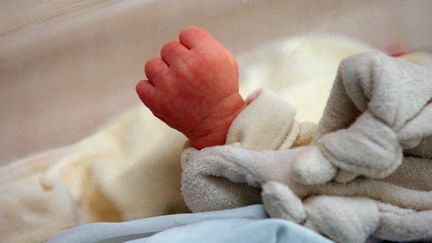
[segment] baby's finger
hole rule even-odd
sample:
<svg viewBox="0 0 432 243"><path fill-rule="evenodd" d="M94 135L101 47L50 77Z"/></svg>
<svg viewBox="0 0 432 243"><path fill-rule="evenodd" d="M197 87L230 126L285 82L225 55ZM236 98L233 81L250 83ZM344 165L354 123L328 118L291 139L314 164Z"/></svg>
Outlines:
<svg viewBox="0 0 432 243"><path fill-rule="evenodd" d="M160 58L154 58L146 62L145 67L145 73L147 77L151 82L154 86L157 86L158 81L160 81L161 77L169 70L167 64Z"/></svg>
<svg viewBox="0 0 432 243"><path fill-rule="evenodd" d="M179 56L183 55L189 51L188 49L179 42L177 41L171 41L163 46L160 54L163 60L166 64L170 65L174 64L178 59L179 61Z"/></svg>
<svg viewBox="0 0 432 243"><path fill-rule="evenodd" d="M154 87L152 83L148 80L142 80L138 82L136 86L136 91L139 97L146 106L149 107L152 99L153 97Z"/></svg>
<svg viewBox="0 0 432 243"><path fill-rule="evenodd" d="M215 41L211 35L206 31L203 29L193 26L188 26L181 31L179 35L179 39L181 44L182 44L189 49L191 49L209 41Z"/></svg>

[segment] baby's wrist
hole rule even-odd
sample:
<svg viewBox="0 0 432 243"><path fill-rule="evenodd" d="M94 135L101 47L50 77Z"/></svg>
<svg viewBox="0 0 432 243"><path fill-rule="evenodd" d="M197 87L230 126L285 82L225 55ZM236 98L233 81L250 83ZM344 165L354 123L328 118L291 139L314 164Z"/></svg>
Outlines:
<svg viewBox="0 0 432 243"><path fill-rule="evenodd" d="M234 95L220 104L220 106L217 110L222 110L223 115L217 117L209 122L203 122L198 130L192 135L188 137L192 146L196 148L201 149L207 147L221 145L225 144L226 138L230 127L233 121L237 116L246 106L246 104L242 97L238 93Z"/></svg>

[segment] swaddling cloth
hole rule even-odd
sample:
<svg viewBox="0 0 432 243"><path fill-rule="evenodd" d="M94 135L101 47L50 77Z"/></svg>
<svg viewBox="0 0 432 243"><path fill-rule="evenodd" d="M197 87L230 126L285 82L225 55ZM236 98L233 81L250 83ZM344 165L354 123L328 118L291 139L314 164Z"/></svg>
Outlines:
<svg viewBox="0 0 432 243"><path fill-rule="evenodd" d="M432 116L430 100L432 96L432 71L424 67L376 53L366 53L349 58L341 64L313 144L284 151L256 151L239 148L232 145L210 148L198 152L190 149L183 154L183 192L186 202L191 209L197 211L242 204L247 200L259 200L257 192L261 187L261 198L269 214L273 217L280 217L299 223L324 234L339 242L364 242L370 235L389 240L412 240L432 237L432 168L430 138L432 134L431 120ZM269 125L279 123L278 116L267 116ZM291 145L301 138L301 129L293 130L296 138ZM267 94L263 97L258 97L254 102L265 103L264 99ZM205 202L204 194L215 198ZM266 98L270 102L264 107L269 107L275 99ZM262 113L253 113L257 116L266 116ZM206 185L205 192L199 185ZM223 205L224 200L231 203Z"/></svg>
<svg viewBox="0 0 432 243"><path fill-rule="evenodd" d="M104 221L120 221L188 211L180 194L180 170L179 159L185 139L173 130L167 128L142 107L129 111L113 120L98 132L75 144L33 156L0 168L0 242L44 242L61 231L80 224Z"/></svg>

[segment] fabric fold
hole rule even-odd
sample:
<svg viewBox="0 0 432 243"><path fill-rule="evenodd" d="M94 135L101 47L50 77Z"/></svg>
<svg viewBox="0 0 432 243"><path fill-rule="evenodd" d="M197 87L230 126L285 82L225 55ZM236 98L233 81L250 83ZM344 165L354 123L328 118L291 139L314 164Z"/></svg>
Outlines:
<svg viewBox="0 0 432 243"><path fill-rule="evenodd" d="M265 208L272 217L283 218L303 225L328 236L338 242L363 242L371 236L389 240L418 240L432 237L432 223L429 219L432 212L432 179L428 176L432 171L432 161L425 154L432 150L431 146L427 146L430 136L428 121L432 119L429 109L432 92L432 70L378 53L364 53L346 59L341 64L313 143L284 150L260 151L229 145L208 148L200 151L188 149L183 160L183 194L192 211L212 208L214 202L218 202L218 207L224 206L218 198L240 202L246 187L260 189ZM216 191L206 190L215 200L200 198L201 177L225 180ZM225 194L223 186L236 187L237 193ZM184 186L193 179L196 186L194 193L189 194L191 188ZM267 122L278 124L270 115ZM210 183L206 188L214 186Z"/></svg>

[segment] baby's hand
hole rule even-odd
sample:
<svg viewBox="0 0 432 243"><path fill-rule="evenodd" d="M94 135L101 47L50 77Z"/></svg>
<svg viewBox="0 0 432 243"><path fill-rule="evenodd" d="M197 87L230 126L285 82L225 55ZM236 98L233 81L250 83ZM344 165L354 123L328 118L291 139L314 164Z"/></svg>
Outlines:
<svg viewBox="0 0 432 243"><path fill-rule="evenodd" d="M196 27L187 27L180 32L179 41L173 41L164 45L161 50L161 58L154 58L145 63L145 73L148 79L141 81L137 84L137 93L145 105L159 118L167 124L186 135L193 146L200 149L206 147L224 144L229 127L236 116L245 106L244 101L238 92L238 67L235 59L232 54L204 30Z"/></svg>

